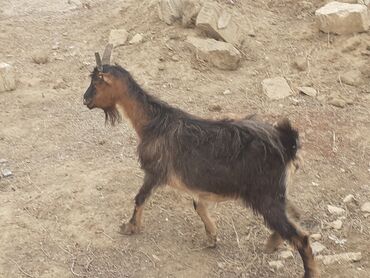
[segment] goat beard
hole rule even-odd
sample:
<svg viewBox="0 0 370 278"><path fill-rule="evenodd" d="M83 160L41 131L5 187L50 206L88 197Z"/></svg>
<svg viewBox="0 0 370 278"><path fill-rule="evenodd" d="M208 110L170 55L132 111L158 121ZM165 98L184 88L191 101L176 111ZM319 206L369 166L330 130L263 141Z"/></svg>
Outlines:
<svg viewBox="0 0 370 278"><path fill-rule="evenodd" d="M115 107L112 107L104 109L105 117L105 122L107 125L108 121L113 127L116 123L118 123L122 120L119 112Z"/></svg>

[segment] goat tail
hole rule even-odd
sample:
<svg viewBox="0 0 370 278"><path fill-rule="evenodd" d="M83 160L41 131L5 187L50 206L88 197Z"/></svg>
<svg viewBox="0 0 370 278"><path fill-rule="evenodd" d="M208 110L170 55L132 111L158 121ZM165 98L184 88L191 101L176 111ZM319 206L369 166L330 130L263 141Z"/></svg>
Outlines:
<svg viewBox="0 0 370 278"><path fill-rule="evenodd" d="M300 147L299 138L299 134L297 130L293 128L289 120L288 119L284 119L277 123L275 127L279 134L280 139L281 143L284 148L284 152L286 161L288 163L292 162L296 167L295 162L298 162L300 157L298 155L297 157L297 152Z"/></svg>

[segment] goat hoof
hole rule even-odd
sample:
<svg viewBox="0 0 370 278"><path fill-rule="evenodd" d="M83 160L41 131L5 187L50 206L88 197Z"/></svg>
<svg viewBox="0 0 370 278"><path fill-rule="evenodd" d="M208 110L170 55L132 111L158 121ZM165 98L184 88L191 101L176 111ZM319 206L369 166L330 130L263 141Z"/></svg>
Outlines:
<svg viewBox="0 0 370 278"><path fill-rule="evenodd" d="M265 249L266 253L272 253L278 250L278 248L282 245L283 241L280 236L276 233L273 233L268 240L265 245Z"/></svg>
<svg viewBox="0 0 370 278"><path fill-rule="evenodd" d="M129 223L123 223L120 227L120 233L126 235L130 235L139 233L140 230L138 226L131 224L133 223L127 222Z"/></svg>

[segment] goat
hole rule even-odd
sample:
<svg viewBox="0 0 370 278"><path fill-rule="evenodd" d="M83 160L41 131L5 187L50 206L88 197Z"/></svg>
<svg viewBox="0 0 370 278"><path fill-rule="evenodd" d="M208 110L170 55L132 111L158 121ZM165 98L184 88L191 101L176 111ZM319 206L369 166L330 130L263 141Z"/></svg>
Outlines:
<svg viewBox="0 0 370 278"><path fill-rule="evenodd" d="M208 203L229 200L240 200L255 212L263 216L265 222L274 232L267 244L275 247L281 239L287 240L298 250L303 261L304 277L319 277L308 236L295 224L291 221L286 212L290 206L286 196L286 182L288 167L295 160L299 144L299 135L286 118L274 126L251 118L240 120L206 120L189 114L162 101L151 95L139 86L128 71L118 65L110 65L109 60L110 54L105 51L101 62L99 54L95 53L97 64L91 75L91 83L84 95L84 103L89 109L100 108L104 111L106 121L114 125L123 115L130 121L138 136L138 151L139 161L145 174L143 184L135 198L135 204L133 214L130 220L121 226L121 233L126 234L134 234L140 231L144 204L154 190L166 184L175 188L183 190L192 194L194 207L204 224L206 232L212 246L216 246L217 236L216 226L208 213Z"/></svg>

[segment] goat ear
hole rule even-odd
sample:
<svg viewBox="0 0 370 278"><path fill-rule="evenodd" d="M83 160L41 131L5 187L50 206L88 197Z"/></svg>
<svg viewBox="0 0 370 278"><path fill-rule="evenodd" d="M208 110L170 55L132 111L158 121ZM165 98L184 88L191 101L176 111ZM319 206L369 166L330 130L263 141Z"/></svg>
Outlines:
<svg viewBox="0 0 370 278"><path fill-rule="evenodd" d="M111 76L105 73L100 73L99 76L101 79L109 85L112 85L113 81L111 78Z"/></svg>

